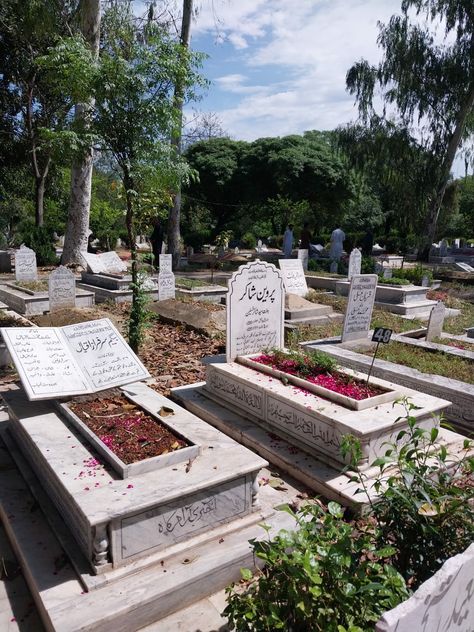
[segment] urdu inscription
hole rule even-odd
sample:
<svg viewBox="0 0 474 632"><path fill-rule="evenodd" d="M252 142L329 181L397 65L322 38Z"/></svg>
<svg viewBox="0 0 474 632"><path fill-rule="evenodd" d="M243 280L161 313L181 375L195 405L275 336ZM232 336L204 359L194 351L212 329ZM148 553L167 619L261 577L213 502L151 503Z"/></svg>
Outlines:
<svg viewBox="0 0 474 632"><path fill-rule="evenodd" d="M367 337L370 326L376 291L378 276L373 274L367 275L354 275L351 280L349 294L343 326L342 342L361 339Z"/></svg>

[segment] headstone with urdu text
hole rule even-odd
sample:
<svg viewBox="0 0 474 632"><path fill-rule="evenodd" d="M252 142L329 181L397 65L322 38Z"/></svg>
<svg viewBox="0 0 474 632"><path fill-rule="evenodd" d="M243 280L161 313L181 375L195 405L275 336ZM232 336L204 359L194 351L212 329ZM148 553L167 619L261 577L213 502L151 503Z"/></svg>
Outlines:
<svg viewBox="0 0 474 632"><path fill-rule="evenodd" d="M348 270L348 281L355 275L360 275L361 271L361 264L362 256L361 252L358 248L354 248L350 253Z"/></svg>
<svg viewBox="0 0 474 632"><path fill-rule="evenodd" d="M298 259L302 261L303 270L306 271L308 270L309 250L307 249L298 249Z"/></svg>
<svg viewBox="0 0 474 632"><path fill-rule="evenodd" d="M356 275L351 278L348 300L344 320L342 338L342 342L367 338L368 333L370 326L376 291L378 278L374 273L367 275Z"/></svg>
<svg viewBox="0 0 474 632"><path fill-rule="evenodd" d="M426 341L430 341L441 336L443 327L446 310L444 303L442 301L438 301L436 305L432 308L429 319L426 335Z"/></svg>
<svg viewBox="0 0 474 632"><path fill-rule="evenodd" d="M69 307L75 307L76 297L76 286L75 277L71 270L63 266L60 266L50 274L48 282L49 294L49 306L50 312Z"/></svg>
<svg viewBox="0 0 474 632"><path fill-rule="evenodd" d="M285 291L289 293L304 297L308 293L308 289L301 259L279 259L279 264L284 281Z"/></svg>
<svg viewBox="0 0 474 632"><path fill-rule="evenodd" d="M160 254L159 259L158 291L158 301L176 298L175 297L175 276L172 271L172 254Z"/></svg>
<svg viewBox="0 0 474 632"><path fill-rule="evenodd" d="M159 268L160 272L172 272L172 255L170 254L160 254L159 257Z"/></svg>
<svg viewBox="0 0 474 632"><path fill-rule="evenodd" d="M15 277L17 281L37 281L37 266L35 251L23 245L15 252Z"/></svg>
<svg viewBox="0 0 474 632"><path fill-rule="evenodd" d="M226 358L229 363L239 355L245 355L260 352L267 348L282 348L284 344L284 286L282 274L274 265L261 261L254 261L240 267L228 281Z"/></svg>

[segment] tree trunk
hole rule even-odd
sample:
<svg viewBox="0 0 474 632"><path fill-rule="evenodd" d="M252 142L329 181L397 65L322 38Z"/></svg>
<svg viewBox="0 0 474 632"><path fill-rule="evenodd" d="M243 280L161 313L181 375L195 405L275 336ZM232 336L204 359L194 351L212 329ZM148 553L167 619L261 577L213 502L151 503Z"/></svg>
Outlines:
<svg viewBox="0 0 474 632"><path fill-rule="evenodd" d="M82 264L82 259L80 253L87 250L91 195L93 160L93 151L91 147L86 150L81 158L76 160L72 167L71 174L71 188L64 247L61 263L64 265L69 264ZM97 59L99 51L100 29L100 0L81 0L80 6L81 22L81 33ZM93 106L93 100L85 104L77 104L75 110L75 118L86 130L89 125L88 117Z"/></svg>
<svg viewBox="0 0 474 632"><path fill-rule="evenodd" d="M173 268L176 269L179 263L180 255L181 238L180 231L181 197L181 191L179 190L173 195L173 205L169 212L168 225L168 251L172 254ZM181 156L182 127L184 91L182 86L179 82L175 85L174 96L174 105L179 113L176 132L172 140L177 156ZM191 31L191 21L193 6L193 0L183 0L183 11L180 40L181 45L186 48L189 48Z"/></svg>
<svg viewBox="0 0 474 632"><path fill-rule="evenodd" d="M35 177L35 225L39 227L43 226L44 222L44 196L46 179L46 175L43 174L38 177Z"/></svg>
<svg viewBox="0 0 474 632"><path fill-rule="evenodd" d="M459 112L456 121L455 128L450 138L441 169L439 186L428 207L424 235L422 236L421 245L418 256L418 259L422 261L428 261L430 249L436 235L437 224L441 207L448 183L453 163L464 132L467 119L472 112L474 107L474 86L471 86L468 96L464 105Z"/></svg>

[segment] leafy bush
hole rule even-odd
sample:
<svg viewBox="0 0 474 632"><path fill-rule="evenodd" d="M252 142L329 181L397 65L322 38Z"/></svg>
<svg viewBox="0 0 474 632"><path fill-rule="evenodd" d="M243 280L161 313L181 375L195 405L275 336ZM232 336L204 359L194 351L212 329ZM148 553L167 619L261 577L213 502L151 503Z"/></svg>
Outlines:
<svg viewBox="0 0 474 632"><path fill-rule="evenodd" d="M290 362L297 373L302 376L307 376L320 373L331 372L337 369L337 362L332 356L322 351L314 349L296 350L283 350L276 348L267 351L268 355L272 356L277 364L280 363Z"/></svg>
<svg viewBox="0 0 474 632"><path fill-rule="evenodd" d="M472 501L472 491L474 467L473 443L466 439L460 454L450 455L445 445L437 443L439 436L439 429L435 426L429 431L422 428L411 413L416 407L407 400L402 400L406 409L408 428L398 433L395 442L387 443L386 453L371 464L380 469L373 486L381 497L375 505L371 503L372 511L378 526L376 537L379 547L388 544L394 547L393 564L405 579L410 588L415 589L438 570L447 559L465 550L474 539L474 505ZM343 447L343 454L349 454L356 474L354 478L359 484L370 500L367 479L358 469L356 464L360 458L360 443L347 435Z"/></svg>
<svg viewBox="0 0 474 632"><path fill-rule="evenodd" d="M250 232L247 232L241 237L240 242L242 247L252 249L256 248L257 240L254 234Z"/></svg>
<svg viewBox="0 0 474 632"><path fill-rule="evenodd" d="M393 277L391 278L384 278L383 274L378 274L379 283L391 285L399 285L397 286L405 285L409 285L410 281L406 279L402 278Z"/></svg>
<svg viewBox="0 0 474 632"><path fill-rule="evenodd" d="M44 227L33 227L23 235L25 245L34 250L36 254L37 264L41 266L56 264L58 260L53 243L53 237L51 231Z"/></svg>
<svg viewBox="0 0 474 632"><path fill-rule="evenodd" d="M343 509L336 503L330 502L326 513L319 505L306 505L296 515L287 505L283 509L295 516L298 529L294 531L283 530L271 541L251 541L255 556L264 562L265 566L256 581L250 585L245 593L239 594L233 585L227 589L228 604L224 612L232 629L255 632L272 632L276 630L305 630L331 632L361 632L371 629L382 613L394 607L408 596L404 580L385 559L393 553L391 546L377 550L371 531L356 530L343 520ZM253 574L249 569L242 569L243 579L250 580Z"/></svg>
<svg viewBox="0 0 474 632"><path fill-rule="evenodd" d="M373 274L375 271L375 267L376 261L374 257L368 256L362 256L361 263L361 274Z"/></svg>
<svg viewBox="0 0 474 632"><path fill-rule="evenodd" d="M433 272L429 269L423 267L419 263L415 267L411 268L402 268L393 270L393 276L396 278L405 279L412 283L416 285L421 285L423 277L427 276L430 285L433 279Z"/></svg>

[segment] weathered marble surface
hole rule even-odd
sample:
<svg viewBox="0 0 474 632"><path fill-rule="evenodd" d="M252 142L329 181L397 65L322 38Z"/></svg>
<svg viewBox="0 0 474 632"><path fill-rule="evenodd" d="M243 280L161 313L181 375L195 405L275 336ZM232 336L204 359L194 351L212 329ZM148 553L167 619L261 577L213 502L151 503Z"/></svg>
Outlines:
<svg viewBox="0 0 474 632"><path fill-rule="evenodd" d="M369 330L374 303L378 279L377 275L353 275L350 282L349 296L344 319L342 337L342 341L354 340L366 338Z"/></svg>
<svg viewBox="0 0 474 632"><path fill-rule="evenodd" d="M50 309L48 292L39 292L29 293L15 287L10 283L5 285L0 285L0 300L7 304L9 308L21 314L28 316L46 313ZM92 307L94 304L94 292L82 289L76 289L76 307Z"/></svg>
<svg viewBox="0 0 474 632"><path fill-rule="evenodd" d="M19 249L15 251L15 276L17 281L33 281L37 280L37 268L36 253L31 249L23 245Z"/></svg>
<svg viewBox="0 0 474 632"><path fill-rule="evenodd" d="M308 293L308 289L303 269L302 260L298 258L299 259L279 259L278 262L282 274L286 292L298 295L303 297Z"/></svg>
<svg viewBox="0 0 474 632"><path fill-rule="evenodd" d="M51 312L68 307L76 307L76 294L75 275L67 268L63 266L59 266L56 270L52 271L48 279L49 293L49 308Z"/></svg>
<svg viewBox="0 0 474 632"><path fill-rule="evenodd" d="M429 319L427 329L426 336L426 340L430 343L433 339L441 336L446 312L445 304L441 301L438 301L436 305L432 308Z"/></svg>

